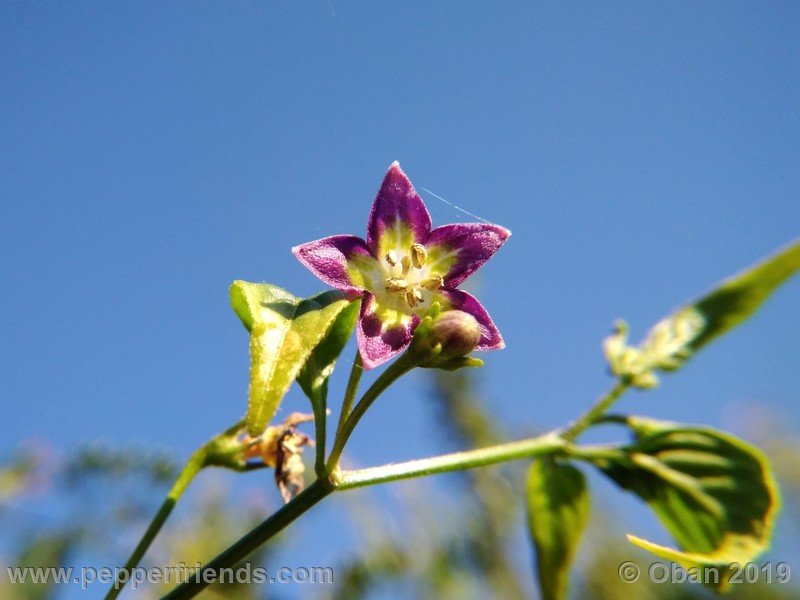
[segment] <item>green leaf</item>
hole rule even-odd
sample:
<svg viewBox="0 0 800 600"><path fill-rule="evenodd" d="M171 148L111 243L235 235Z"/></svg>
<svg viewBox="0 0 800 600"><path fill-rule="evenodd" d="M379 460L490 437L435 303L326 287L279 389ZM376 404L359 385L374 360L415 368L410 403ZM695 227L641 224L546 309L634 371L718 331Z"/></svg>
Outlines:
<svg viewBox="0 0 800 600"><path fill-rule="evenodd" d="M69 534L64 533L60 534L42 535L31 540L23 550L16 563L20 568L39 569L47 569L60 567L79 540L80 528L73 533ZM41 583L29 580L21 584L9 584L11 598L17 598L21 600L46 600L56 595L55 589L59 585L55 582L46 581ZM5 586L0 586L0 591L5 591Z"/></svg>
<svg viewBox="0 0 800 600"><path fill-rule="evenodd" d="M683 365L690 356L711 341L749 318L777 288L800 269L800 242L794 242L761 262L720 283L714 290L691 304L680 308L652 328L641 345L641 350L651 367L672 371Z"/></svg>
<svg viewBox="0 0 800 600"><path fill-rule="evenodd" d="M261 434L278 409L281 400L309 357L313 349L319 344L338 315L353 300L347 294L337 291L328 291L306 299L301 299L272 284L235 281L230 288L231 303L234 310L250 333L250 345L251 361L249 399L246 423L249 434L255 436Z"/></svg>
<svg viewBox="0 0 800 600"><path fill-rule="evenodd" d="M336 361L353 332L357 320L359 309L359 303L353 301L339 313L325 336L313 351L297 377L298 382L306 395L313 402L320 398L324 399L327 395L327 382L333 371Z"/></svg>
<svg viewBox="0 0 800 600"><path fill-rule="evenodd" d="M528 520L530 533L536 549L538 580L543 600L562 600L567 597L569 568L574 559L581 536L585 528L589 513L589 496L584 475L572 465L557 463L549 459L534 461L528 472L527 487Z"/></svg>
<svg viewBox="0 0 800 600"><path fill-rule="evenodd" d="M681 368L693 354L712 340L738 325L752 315L772 292L800 269L800 242L794 242L761 262L722 282L708 294L696 301L678 309L652 327L639 347L628 346L628 327L624 321L618 321L615 332L604 341L604 350L612 372L618 377L628 381L632 387L651 388L658 385L658 378L652 371L656 369L669 371Z"/></svg>
<svg viewBox="0 0 800 600"><path fill-rule="evenodd" d="M342 310L336 318L323 339L314 349L297 377L297 381L310 401L313 409L315 423L316 451L315 469L318 475L322 477L325 472L324 464L325 460L328 380L333 371L336 361L350 337L356 324L359 310L359 302L353 302Z"/></svg>
<svg viewBox="0 0 800 600"><path fill-rule="evenodd" d="M640 496L652 509L677 542L679 549L668 548L633 536L628 536L631 542L663 558L677 562L688 568L716 567L720 573L719 587L724 588L728 578L723 576L730 563L748 563L768 548L776 515L780 504L779 494L767 459L758 449L731 435L709 428L689 426L628 416L627 425L635 432L636 441L616 454L609 451L593 462L607 475L623 488Z"/></svg>

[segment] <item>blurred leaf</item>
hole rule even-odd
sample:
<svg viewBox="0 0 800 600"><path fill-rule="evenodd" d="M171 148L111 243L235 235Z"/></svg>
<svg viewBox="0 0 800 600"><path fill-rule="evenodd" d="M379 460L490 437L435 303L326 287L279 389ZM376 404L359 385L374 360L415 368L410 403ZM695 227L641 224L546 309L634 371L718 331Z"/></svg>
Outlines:
<svg viewBox="0 0 800 600"><path fill-rule="evenodd" d="M73 536L59 533L55 535L36 537L23 550L15 567L22 568L40 569L57 568L61 567L67 554L76 540ZM20 599L31 600L44 600L54 596L58 584L51 581L44 583L34 582L31 574L25 583L15 585Z"/></svg>
<svg viewBox="0 0 800 600"><path fill-rule="evenodd" d="M345 293L334 290L322 293L308 299L300 299L274 285L263 283L258 284L235 280L230 289L231 303L233 308L251 334L250 339L251 364L249 402L246 420L248 432L254 436L260 435L277 410L281 400L305 363L314 348L322 339L340 312L350 303L350 299Z"/></svg>
<svg viewBox="0 0 800 600"><path fill-rule="evenodd" d="M25 492L30 484L31 478L35 471L39 466L39 459L31 453L27 454L23 454L7 464L0 466L0 507L4 503L15 498Z"/></svg>
<svg viewBox="0 0 800 600"><path fill-rule="evenodd" d="M631 542L663 558L677 562L688 568L713 566L720 569L720 589L726 584L725 570L730 563L748 563L768 547L779 504L779 495L767 460L758 449L733 436L708 428L694 427L659 421L629 417L627 423L635 433L636 439L634 443L621 449L619 454L608 453L595 463L620 486L643 498L676 540L681 550L664 547L630 535Z"/></svg>
<svg viewBox="0 0 800 600"><path fill-rule="evenodd" d="M170 456L162 452L142 447L118 447L110 446L104 443L95 442L78 450L73 458L67 462L63 472L72 479L102 474L107 476L121 478L130 476L136 470L156 481L169 481L175 478L179 469Z"/></svg>
<svg viewBox="0 0 800 600"><path fill-rule="evenodd" d="M733 328L751 316L777 288L800 269L800 242L795 242L755 265L724 281L708 294L691 304L679 309L653 327L641 345L642 351L656 367L668 370L679 368L695 352L715 338Z"/></svg>
<svg viewBox="0 0 800 600"><path fill-rule="evenodd" d="M335 363L351 335L355 326L359 309L359 303L352 302L339 312L323 339L314 349L297 377L297 381L312 403L318 399L327 397L327 382L334 369Z"/></svg>
<svg viewBox="0 0 800 600"><path fill-rule="evenodd" d="M554 463L551 459L536 460L529 469L527 484L528 522L531 536L536 549L538 578L543 600L562 600L567 597L569 569L574 559L589 513L589 496L584 475L572 465Z"/></svg>

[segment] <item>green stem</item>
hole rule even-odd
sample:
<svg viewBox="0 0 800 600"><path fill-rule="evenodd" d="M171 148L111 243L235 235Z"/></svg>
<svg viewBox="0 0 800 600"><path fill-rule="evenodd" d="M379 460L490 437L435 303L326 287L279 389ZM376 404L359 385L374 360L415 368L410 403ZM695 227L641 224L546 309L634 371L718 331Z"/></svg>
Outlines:
<svg viewBox="0 0 800 600"><path fill-rule="evenodd" d="M613 414L605 414L599 418L594 422L597 424L613 424L628 425L629 419L629 415Z"/></svg>
<svg viewBox="0 0 800 600"><path fill-rule="evenodd" d="M347 418L338 433L327 464L328 472L333 473L338 467L339 460L346 444L355 427L369 408L380 395L384 391L395 381L414 368L415 364L410 354L407 352L394 361L375 381L364 394Z"/></svg>
<svg viewBox="0 0 800 600"><path fill-rule="evenodd" d="M410 478L431 475L456 470L474 468L522 458L530 458L564 451L568 446L555 431L535 438L501 444L484 448L360 470L339 472L337 478L330 480L317 480L308 488L239 540L208 563L188 581L183 583L162 599L165 600L184 600L194 597L217 579L224 568L229 568L238 563L334 491L350 489Z"/></svg>
<svg viewBox="0 0 800 600"><path fill-rule="evenodd" d="M626 458L625 452L618 447L606 445L580 446L574 446L570 445L566 450L566 455L571 458L575 458L595 464L602 464L611 461L618 463Z"/></svg>
<svg viewBox="0 0 800 600"><path fill-rule="evenodd" d="M326 478L325 463L326 435L327 417L327 380L315 393L311 402L314 415L316 453L315 454L315 471L317 478Z"/></svg>
<svg viewBox="0 0 800 600"><path fill-rule="evenodd" d="M459 452L427 458L357 470L340 472L335 481L338 490L343 490L458 470L470 469L513 460L555 453L564 449L567 445L562 438L555 433L550 433L539 437L518 441L505 443L473 450Z"/></svg>
<svg viewBox="0 0 800 600"><path fill-rule="evenodd" d="M335 488L328 480L316 480L314 483L239 540L208 563L188 580L166 595L162 600L175 600L193 598L219 577L221 569L232 566L240 562L264 543L282 530L332 492Z"/></svg>
<svg viewBox="0 0 800 600"><path fill-rule="evenodd" d="M352 409L358 389L361 377L363 373L363 366L360 351L357 350L351 370L345 394L342 405L337 427L336 436L338 440L345 422Z"/></svg>
<svg viewBox="0 0 800 600"><path fill-rule="evenodd" d="M572 441L586 429L597 422L611 406L615 402L616 402L629 387L629 383L621 378L617 383L590 408L568 427L560 436L567 441Z"/></svg>
<svg viewBox="0 0 800 600"><path fill-rule="evenodd" d="M191 457L177 478L158 511L138 544L123 568L116 576L114 584L105 596L106 600L113 600L120 594L130 576L131 571L137 566L170 514L175 505L197 474L206 466L207 452L207 447L205 446L196 451Z"/></svg>

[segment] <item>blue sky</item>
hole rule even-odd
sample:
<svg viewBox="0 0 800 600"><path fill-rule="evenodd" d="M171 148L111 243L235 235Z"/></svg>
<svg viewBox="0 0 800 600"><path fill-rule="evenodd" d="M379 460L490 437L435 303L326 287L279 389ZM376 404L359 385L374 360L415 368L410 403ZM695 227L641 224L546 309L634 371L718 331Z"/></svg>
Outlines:
<svg viewBox="0 0 800 600"><path fill-rule="evenodd" d="M398 159L414 183L485 219L511 228L513 237L476 279L475 288L504 334L508 349L489 355L480 382L500 420L517 434L567 423L609 384L599 344L616 317L631 322L634 340L667 311L797 236L800 222L800 7L787 3L455 3L330 2L6 3L0 11L0 365L0 454L33 435L68 450L99 438L172 449L182 456L241 415L246 401L248 340L228 305L227 287L233 279L267 280L304 295L322 287L289 253L294 244L335 233L364 234L368 209L387 166ZM800 379L800 283L784 287L757 317L707 350L657 391L629 396L620 410L728 427L742 402L768 403L796 431ZM351 454L360 465L429 454L437 427L422 377L413 376L380 400L353 439ZM436 224L474 219L422 191ZM302 409L304 400L293 390L284 410Z"/></svg>

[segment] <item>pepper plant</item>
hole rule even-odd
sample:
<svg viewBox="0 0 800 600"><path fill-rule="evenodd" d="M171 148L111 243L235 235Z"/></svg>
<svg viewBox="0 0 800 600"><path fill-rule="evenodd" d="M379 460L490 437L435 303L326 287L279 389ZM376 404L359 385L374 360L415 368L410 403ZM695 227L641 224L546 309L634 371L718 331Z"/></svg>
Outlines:
<svg viewBox="0 0 800 600"><path fill-rule="evenodd" d="M529 532L536 552L539 586L544 600L560 600L567 596L569 570L588 520L589 490L581 466L593 467L627 492L640 496L675 539L675 547L662 546L629 534L629 541L659 557L695 569L727 569L730 564L751 562L769 546L780 497L768 461L757 448L729 434L708 427L661 421L641 416L608 413L613 404L633 387L644 390L658 386L660 373L679 370L700 349L753 314L774 290L800 269L800 241L796 241L761 262L724 281L698 300L685 304L653 326L638 346L628 343L628 325L620 321L603 345L613 382L609 390L572 423L541 435L450 454L355 470L344 470L339 463L349 438L373 403L405 374L417 368L452 370L479 367L484 363L472 353L504 348L502 335L478 299L457 287L492 257L511 235L506 228L486 223L462 223L433 227L426 206L397 162L390 166L369 213L366 240L352 235L336 235L299 245L292 250L300 262L332 289L302 299L273 284L235 281L230 288L231 305L248 333L251 362L247 415L194 452L124 568L135 568L188 485L201 470L212 465L243 472L270 467L286 504L203 567L197 576L174 589L166 598L192 598L212 581L221 568L234 566L331 494L377 484L518 460L530 461L527 480L518 486L527 499ZM328 402L328 382L342 350L355 332L358 348L341 402ZM280 423L274 421L282 399L295 381L310 400L311 414L292 413ZM627 440L603 445L579 444L579 436L588 429L608 422L624 428ZM302 451L315 446L314 480L307 486ZM373 384L359 396L359 383L363 370L383 368ZM113 600L125 585L122 574L106 596ZM329 405L340 414L335 429L328 429ZM305 421L314 421L314 439L299 430ZM726 590L724 575L714 587Z"/></svg>

